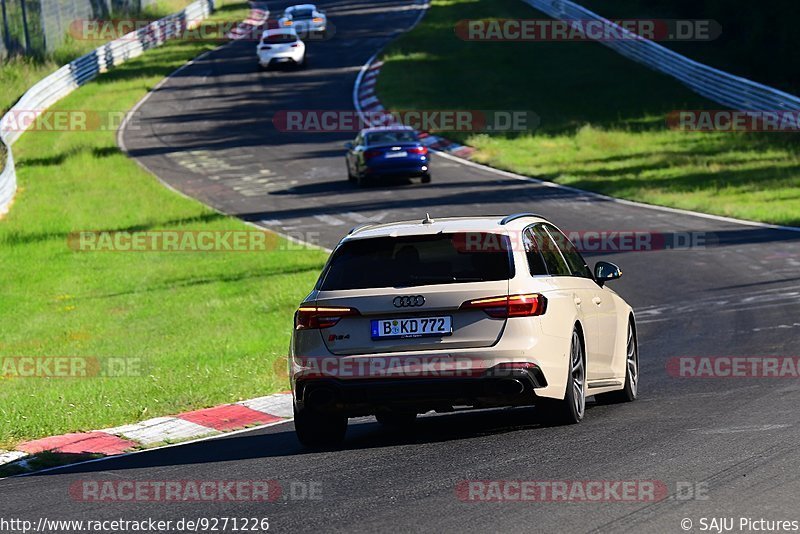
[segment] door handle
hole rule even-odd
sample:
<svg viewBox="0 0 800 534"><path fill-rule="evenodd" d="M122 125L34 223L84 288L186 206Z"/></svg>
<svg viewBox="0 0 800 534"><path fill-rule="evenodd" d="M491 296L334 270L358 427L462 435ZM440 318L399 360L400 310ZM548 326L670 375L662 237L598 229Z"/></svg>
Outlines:
<svg viewBox="0 0 800 534"><path fill-rule="evenodd" d="M576 306L580 306L582 301L581 298L575 296L574 301L576 305Z"/></svg>
<svg viewBox="0 0 800 534"><path fill-rule="evenodd" d="M594 304L598 305L598 306L602 303L602 299L598 297L594 297L592 300Z"/></svg>

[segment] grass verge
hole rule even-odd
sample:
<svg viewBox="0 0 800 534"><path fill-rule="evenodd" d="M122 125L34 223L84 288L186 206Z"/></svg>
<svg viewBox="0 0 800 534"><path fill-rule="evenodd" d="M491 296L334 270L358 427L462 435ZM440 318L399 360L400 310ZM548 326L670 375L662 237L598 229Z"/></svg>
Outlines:
<svg viewBox="0 0 800 534"><path fill-rule="evenodd" d="M285 379L275 372L286 353L294 308L314 281L324 261L325 253L282 246L270 252L144 252L75 252L67 246L68 233L83 230L246 230L246 225L169 191L117 149L114 131L60 132L28 132L15 144L20 190L10 213L0 223L0 276L5 297L0 300L0 324L4 325L0 347L0 362L19 362L14 357L72 356L98 358L126 358L136 370L123 377L59 378L17 378L0 371L0 448L11 448L19 441L68 432L95 429L271 393L286 388ZM174 69L219 43L192 41L172 41L99 77L58 103L55 109L128 110ZM241 3L221 8L211 20L242 19L248 7Z"/></svg>
<svg viewBox="0 0 800 534"><path fill-rule="evenodd" d="M627 60L596 42L466 42L455 36L454 27L460 19L507 18L547 18L519 0L433 0L428 14L414 30L398 39L386 51L377 91L385 106L394 109L465 109L530 110L540 115L541 125L535 132L479 134L451 133L447 136L478 148L474 159L492 166L564 184L632 200L779 224L800 225L800 160L795 135L783 133L768 134L690 133L666 129L665 114L677 109L716 109L721 106L704 100L674 80Z"/></svg>

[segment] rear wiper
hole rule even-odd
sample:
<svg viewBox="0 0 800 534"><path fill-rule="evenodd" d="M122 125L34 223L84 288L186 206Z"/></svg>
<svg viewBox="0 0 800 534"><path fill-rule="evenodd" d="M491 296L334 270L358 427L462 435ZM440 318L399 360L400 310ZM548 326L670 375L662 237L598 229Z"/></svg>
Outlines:
<svg viewBox="0 0 800 534"><path fill-rule="evenodd" d="M412 275L409 277L413 280L418 281L422 280L434 282L476 282L485 281L481 278L475 277L461 277L449 275L435 276L418 276Z"/></svg>

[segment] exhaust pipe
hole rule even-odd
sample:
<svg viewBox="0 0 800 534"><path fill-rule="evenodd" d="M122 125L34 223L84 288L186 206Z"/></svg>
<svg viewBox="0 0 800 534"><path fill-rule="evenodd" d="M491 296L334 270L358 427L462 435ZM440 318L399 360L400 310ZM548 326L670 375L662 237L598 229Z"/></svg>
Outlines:
<svg viewBox="0 0 800 534"><path fill-rule="evenodd" d="M517 379L509 378L501 379L495 384L494 388L496 393L501 396L515 396L523 393L525 388L524 384Z"/></svg>
<svg viewBox="0 0 800 534"><path fill-rule="evenodd" d="M327 406L333 404L336 398L336 394L333 389L326 387L321 387L319 388L315 388L308 392L305 397L305 404L313 408L317 408Z"/></svg>

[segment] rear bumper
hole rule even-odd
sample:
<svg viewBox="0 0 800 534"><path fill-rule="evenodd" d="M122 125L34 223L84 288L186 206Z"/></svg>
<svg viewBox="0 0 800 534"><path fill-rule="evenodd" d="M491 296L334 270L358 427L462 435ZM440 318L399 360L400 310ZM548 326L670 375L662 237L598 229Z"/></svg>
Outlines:
<svg viewBox="0 0 800 534"><path fill-rule="evenodd" d="M308 36L313 35L317 35L325 33L327 29L326 25L319 26L315 25L313 26L307 26L299 28L295 27L295 31L301 39Z"/></svg>
<svg viewBox="0 0 800 534"><path fill-rule="evenodd" d="M408 177L421 176L431 171L428 161L423 163L406 164L397 166L384 166L366 167L363 172L364 176L377 177L381 176L386 177Z"/></svg>
<svg viewBox="0 0 800 534"><path fill-rule="evenodd" d="M259 64L266 67L272 64L283 62L285 63L296 64L300 62L303 56L303 53L285 51L287 52L278 52L269 54L263 53L265 54L259 53L258 56Z"/></svg>
<svg viewBox="0 0 800 534"><path fill-rule="evenodd" d="M402 410L422 413L429 410L449 410L456 406L488 407L533 405L536 398L535 389L548 386L541 368L530 364L524 368L508 368L494 367L477 376L447 376L432 378L387 378L347 380L329 377L297 378L294 390L295 401L299 407L320 411L342 413L352 416L370 415L386 410Z"/></svg>

